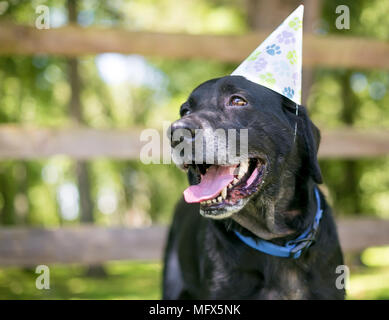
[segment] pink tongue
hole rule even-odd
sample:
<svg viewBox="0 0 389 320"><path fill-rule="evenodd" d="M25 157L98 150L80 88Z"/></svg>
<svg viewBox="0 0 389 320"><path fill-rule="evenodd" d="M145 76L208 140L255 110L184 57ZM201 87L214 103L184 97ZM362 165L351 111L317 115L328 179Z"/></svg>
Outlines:
<svg viewBox="0 0 389 320"><path fill-rule="evenodd" d="M235 166L220 166L212 165L208 170L204 176L202 176L201 183L197 185L189 186L184 192L184 197L186 202L191 203L199 203L199 202L215 198L219 193L233 181L234 177L233 173Z"/></svg>

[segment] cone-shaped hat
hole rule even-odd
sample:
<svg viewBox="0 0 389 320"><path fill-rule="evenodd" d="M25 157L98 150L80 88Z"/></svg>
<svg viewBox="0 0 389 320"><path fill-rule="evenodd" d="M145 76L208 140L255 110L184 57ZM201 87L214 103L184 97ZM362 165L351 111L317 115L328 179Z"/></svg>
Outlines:
<svg viewBox="0 0 389 320"><path fill-rule="evenodd" d="M271 89L289 98L298 104L301 104L301 89L302 67L302 25L304 8L301 4L296 10L285 19L283 23L264 40L254 51L248 58L245 59L231 75L240 75L251 81Z"/></svg>

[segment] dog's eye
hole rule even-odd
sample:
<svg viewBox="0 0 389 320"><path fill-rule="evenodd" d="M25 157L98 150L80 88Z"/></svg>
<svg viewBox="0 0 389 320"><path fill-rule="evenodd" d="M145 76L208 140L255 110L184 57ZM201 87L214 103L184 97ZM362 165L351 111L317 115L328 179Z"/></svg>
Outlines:
<svg viewBox="0 0 389 320"><path fill-rule="evenodd" d="M229 105L234 106L243 106L247 105L247 101L242 98L243 97L237 96L233 96L230 98Z"/></svg>
<svg viewBox="0 0 389 320"><path fill-rule="evenodd" d="M186 108L182 108L184 109L181 109L180 114L181 117L183 117L190 114L190 110Z"/></svg>

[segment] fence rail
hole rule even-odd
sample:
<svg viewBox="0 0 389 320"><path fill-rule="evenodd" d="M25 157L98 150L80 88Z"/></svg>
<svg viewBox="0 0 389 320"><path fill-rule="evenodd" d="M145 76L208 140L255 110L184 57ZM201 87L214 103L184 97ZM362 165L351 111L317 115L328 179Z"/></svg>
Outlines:
<svg viewBox="0 0 389 320"><path fill-rule="evenodd" d="M0 55L20 54L25 55L42 53L55 55L72 56L77 56L107 52L132 53L170 58L195 58L212 59L228 62L240 62L270 33L266 32L239 35L200 35L136 32L119 29L85 28L77 26L69 26L45 30L39 30L33 27L6 23L0 23ZM389 69L389 43L372 39L338 36L318 36L310 34L304 34L303 51L304 66L320 66L363 69L369 68L384 69ZM331 48L331 50L326 50L322 48Z"/></svg>
<svg viewBox="0 0 389 320"><path fill-rule="evenodd" d="M42 264L64 263L97 264L112 260L156 260L161 259L166 236L167 228L162 226L156 226L139 229L130 229L122 227L112 228L106 228L89 225L84 225L76 227L69 227L54 229L44 229L13 227L9 228L0 228L0 266L32 266ZM343 250L348 252L359 251L368 247L389 244L389 221L365 218L361 219L343 219L338 222L338 227L340 239Z"/></svg>
<svg viewBox="0 0 389 320"><path fill-rule="evenodd" d="M0 228L0 265L7 266L30 266L42 264L61 263L97 264L111 260L123 260L128 259L143 260L160 259L164 242L166 227L154 227L139 229L113 228L106 228L90 225L84 225L76 227L66 227L55 229L15 228Z"/></svg>
<svg viewBox="0 0 389 320"><path fill-rule="evenodd" d="M140 142L140 136L141 128L122 130L100 130L84 127L64 128L64 129L25 127L10 125L0 125L0 159L32 159L48 157L60 154L67 155L77 159L87 159L99 157L106 157L122 159L139 159L139 154L142 147L146 142ZM365 130L358 130L349 128L322 132L322 140L319 153L320 158L353 158L383 156L389 154L389 131Z"/></svg>

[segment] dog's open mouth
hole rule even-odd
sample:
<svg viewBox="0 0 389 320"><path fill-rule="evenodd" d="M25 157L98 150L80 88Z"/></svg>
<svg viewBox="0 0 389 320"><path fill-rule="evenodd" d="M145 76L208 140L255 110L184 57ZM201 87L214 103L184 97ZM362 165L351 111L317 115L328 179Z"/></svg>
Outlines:
<svg viewBox="0 0 389 320"><path fill-rule="evenodd" d="M239 162L239 164L230 166L219 165L193 164L185 166L196 178L199 183L188 187L184 192L184 196L187 203L200 203L200 213L205 216L217 219L227 218L244 207L251 195L258 191L262 182L265 171L265 165L263 161L255 158L252 158Z"/></svg>

